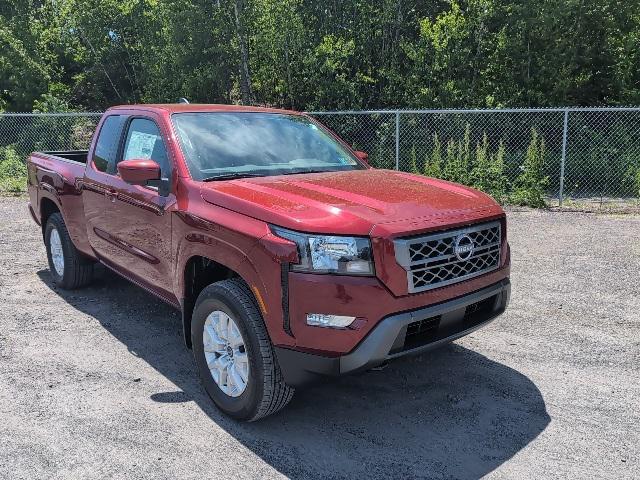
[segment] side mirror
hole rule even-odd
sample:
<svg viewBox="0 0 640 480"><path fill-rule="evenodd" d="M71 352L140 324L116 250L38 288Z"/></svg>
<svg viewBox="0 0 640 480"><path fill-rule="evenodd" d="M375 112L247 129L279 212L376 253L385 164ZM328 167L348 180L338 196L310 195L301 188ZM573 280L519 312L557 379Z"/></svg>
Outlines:
<svg viewBox="0 0 640 480"><path fill-rule="evenodd" d="M367 153L362 151L354 151L355 155L363 162L367 165L369 165L368 159L369 157Z"/></svg>
<svg viewBox="0 0 640 480"><path fill-rule="evenodd" d="M143 185L152 180L160 180L161 176L160 166L152 160L148 159L127 159L117 164L117 168L120 175L123 180L128 183L138 185Z"/></svg>

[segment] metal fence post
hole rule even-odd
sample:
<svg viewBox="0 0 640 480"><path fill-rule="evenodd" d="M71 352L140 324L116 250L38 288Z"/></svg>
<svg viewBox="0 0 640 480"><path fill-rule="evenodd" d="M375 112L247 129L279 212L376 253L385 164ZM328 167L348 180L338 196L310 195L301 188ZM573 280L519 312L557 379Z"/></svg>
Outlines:
<svg viewBox="0 0 640 480"><path fill-rule="evenodd" d="M569 109L565 107L564 112L563 137L562 146L560 172L559 199L559 207L561 207L563 203L563 196L565 171L566 151L567 144L568 126L568 119Z"/></svg>
<svg viewBox="0 0 640 480"><path fill-rule="evenodd" d="M399 171L400 142L400 112L396 110L395 117L395 169Z"/></svg>

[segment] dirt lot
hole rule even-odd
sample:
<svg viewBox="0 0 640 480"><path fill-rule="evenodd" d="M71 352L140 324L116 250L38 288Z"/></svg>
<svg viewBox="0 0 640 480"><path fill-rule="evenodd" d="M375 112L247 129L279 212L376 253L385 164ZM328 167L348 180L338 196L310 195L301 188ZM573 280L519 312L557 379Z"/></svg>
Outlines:
<svg viewBox="0 0 640 480"><path fill-rule="evenodd" d="M0 478L272 478L480 478L640 478L640 217L521 211L509 213L513 263L513 298L508 313L483 330L436 352L395 362L382 371L375 371L298 393L289 407L277 415L255 424L238 424L220 415L208 400L195 375L191 354L183 348L178 314L134 286L104 271L93 287L71 293L56 290L51 284L39 231L26 212L24 199L0 199Z"/></svg>

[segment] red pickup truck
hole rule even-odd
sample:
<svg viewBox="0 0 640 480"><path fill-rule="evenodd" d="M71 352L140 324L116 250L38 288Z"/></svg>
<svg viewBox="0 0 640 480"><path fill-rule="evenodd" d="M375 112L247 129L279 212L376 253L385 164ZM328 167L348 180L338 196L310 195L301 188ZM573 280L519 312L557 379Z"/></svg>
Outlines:
<svg viewBox="0 0 640 480"><path fill-rule="evenodd" d="M355 151L320 123L304 114L282 110L234 106L177 104L120 106L109 109L101 119L88 151L35 152L28 160L29 211L42 230L53 282L63 288L79 288L91 282L94 263L101 263L181 311L185 342L193 351L203 386L220 409L232 417L252 421L278 411L290 401L295 388L319 378L366 370L400 356L425 351L468 334L503 313L510 299L510 256L504 212L492 198L476 190L437 179L369 167L366 153Z"/></svg>

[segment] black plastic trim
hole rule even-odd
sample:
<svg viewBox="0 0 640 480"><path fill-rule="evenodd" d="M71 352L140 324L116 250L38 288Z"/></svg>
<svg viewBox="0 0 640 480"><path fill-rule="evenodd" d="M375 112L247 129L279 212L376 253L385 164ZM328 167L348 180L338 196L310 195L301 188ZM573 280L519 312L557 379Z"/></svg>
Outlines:
<svg viewBox="0 0 640 480"><path fill-rule="evenodd" d="M311 383L325 376L338 376L368 369L392 359L407 355L425 352L431 350L469 334L486 325L504 312L509 302L511 286L508 278L495 284L480 290L449 301L411 311L403 312L385 317L351 353L338 357L328 357L294 350L282 347L274 347L286 384L296 387ZM401 337L403 343L407 325L417 320L464 311L467 306L478 302L496 295L496 300L493 310L487 313L487 317L469 327L413 349L398 351Z"/></svg>
<svg viewBox="0 0 640 480"><path fill-rule="evenodd" d="M290 264L287 262L281 262L281 279L282 301L283 323L283 329L289 336L293 337L293 335L290 326L289 303L289 276Z"/></svg>
<svg viewBox="0 0 640 480"><path fill-rule="evenodd" d="M185 345L188 349L192 349L191 327L192 315L195 304L195 300L191 296L182 298L181 302L181 312L183 331L183 337Z"/></svg>

